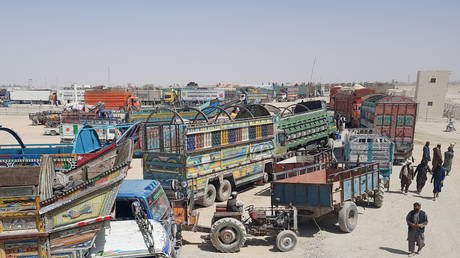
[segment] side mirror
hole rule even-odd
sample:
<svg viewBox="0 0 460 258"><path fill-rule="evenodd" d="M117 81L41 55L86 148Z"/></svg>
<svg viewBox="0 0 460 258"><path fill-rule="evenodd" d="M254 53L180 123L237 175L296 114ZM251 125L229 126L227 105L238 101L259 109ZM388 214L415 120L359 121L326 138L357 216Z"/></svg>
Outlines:
<svg viewBox="0 0 460 258"><path fill-rule="evenodd" d="M176 191L178 190L180 185L178 181L179 180L174 179L172 180L171 181L171 189L175 191Z"/></svg>

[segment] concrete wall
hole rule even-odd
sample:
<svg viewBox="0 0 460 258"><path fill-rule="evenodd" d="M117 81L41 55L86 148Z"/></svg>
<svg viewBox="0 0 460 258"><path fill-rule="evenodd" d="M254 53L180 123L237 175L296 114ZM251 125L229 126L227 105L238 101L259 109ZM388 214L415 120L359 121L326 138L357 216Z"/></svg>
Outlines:
<svg viewBox="0 0 460 258"><path fill-rule="evenodd" d="M417 80L415 94L415 99L418 104L418 119L423 120L438 120L442 118L443 114L447 91L448 89L448 84L450 73L449 71L418 71L417 76Z"/></svg>

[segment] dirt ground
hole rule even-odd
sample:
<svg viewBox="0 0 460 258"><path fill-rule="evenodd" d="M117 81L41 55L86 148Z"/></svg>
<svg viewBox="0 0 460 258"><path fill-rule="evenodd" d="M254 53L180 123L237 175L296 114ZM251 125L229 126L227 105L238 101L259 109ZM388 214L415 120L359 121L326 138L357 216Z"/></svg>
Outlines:
<svg viewBox="0 0 460 258"><path fill-rule="evenodd" d="M407 227L405 221L405 217L412 208L412 204L417 201L422 203L422 209L426 211L429 221L425 235L427 245L419 257L460 257L455 248L458 246L460 235L460 213L459 190L460 176L458 170L460 162L460 155L456 154L453 164L452 174L445 180L443 190L438 200L432 201L432 184L428 182L420 195L414 193L415 187L415 181L410 188L410 192L406 195L400 192L398 179L399 167L394 167L390 189L385 195L383 207L379 209L368 207L359 207L358 227L351 233L342 233L332 217L325 217L318 220L317 225L312 221L303 221L300 225L300 234L297 247L289 253L279 253L273 246L273 239L259 238L250 238L247 242L248 246L241 249L240 253L232 254L225 254L217 253L211 245L199 237L206 235L201 233L185 232L184 237L187 244L182 248L180 256L185 258L206 257L324 257L407 257ZM442 151L446 150L449 143L460 142L460 133L455 132L451 133L442 132L446 123L434 123L418 122L416 128L416 137L414 155L416 163L420 162L422 146L427 139L434 145L438 143L442 144ZM43 136L43 126L31 126L27 116L0 116L0 125L14 129L21 137L25 143L59 143L59 136ZM257 206L266 206L270 205L268 193L269 185L246 188L238 198L246 204L253 204ZM198 209L200 213L200 225L209 226L214 207ZM142 178L141 160L134 160L128 178ZM6 144L15 143L15 139L4 132L0 132L0 144Z"/></svg>

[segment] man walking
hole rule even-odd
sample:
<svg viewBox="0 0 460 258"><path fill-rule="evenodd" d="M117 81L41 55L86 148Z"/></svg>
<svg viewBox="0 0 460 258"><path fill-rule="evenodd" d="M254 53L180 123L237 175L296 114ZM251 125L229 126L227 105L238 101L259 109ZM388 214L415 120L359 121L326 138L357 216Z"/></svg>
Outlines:
<svg viewBox="0 0 460 258"><path fill-rule="evenodd" d="M428 161L424 160L422 160L422 161L417 167L415 171L416 177L416 183L417 193L420 194L427 180L427 172L430 172L431 174L431 171L428 165Z"/></svg>
<svg viewBox="0 0 460 258"><path fill-rule="evenodd" d="M452 144L448 147L448 151L444 152L444 159L443 168L445 168L446 172L447 177L448 176L451 170L453 157L454 157L453 145Z"/></svg>
<svg viewBox="0 0 460 258"><path fill-rule="evenodd" d="M421 210L421 204L417 202L413 204L414 209L408 213L406 217L406 221L408 225L408 239L409 257L413 256L420 253L422 249L425 245L424 240L424 233L425 227L428 223L428 219L426 213ZM417 243L418 249L415 254L415 243Z"/></svg>
<svg viewBox="0 0 460 258"><path fill-rule="evenodd" d="M438 143L436 148L433 148L433 156L432 165L432 169L435 170L435 168L441 167L443 162L442 158L441 145L439 144Z"/></svg>
<svg viewBox="0 0 460 258"><path fill-rule="evenodd" d="M429 145L430 145L430 143L428 140L423 148L422 163L424 160L428 162L431 161Z"/></svg>
<svg viewBox="0 0 460 258"><path fill-rule="evenodd" d="M438 168L433 168L433 175L431 181L433 184L433 201L435 201L437 197L438 198L443 186L443 182L445 178L445 169L442 167L436 167Z"/></svg>

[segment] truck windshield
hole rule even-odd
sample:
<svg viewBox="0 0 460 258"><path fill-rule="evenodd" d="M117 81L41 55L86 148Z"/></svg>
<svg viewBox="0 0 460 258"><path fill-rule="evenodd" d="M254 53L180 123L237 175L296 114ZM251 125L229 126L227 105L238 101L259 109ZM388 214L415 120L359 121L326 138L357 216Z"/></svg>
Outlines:
<svg viewBox="0 0 460 258"><path fill-rule="evenodd" d="M169 211L170 207L169 201L163 189L163 188L160 187L147 198L148 202L149 208L151 211L153 219L158 220L166 219L165 218L168 214L167 212Z"/></svg>

